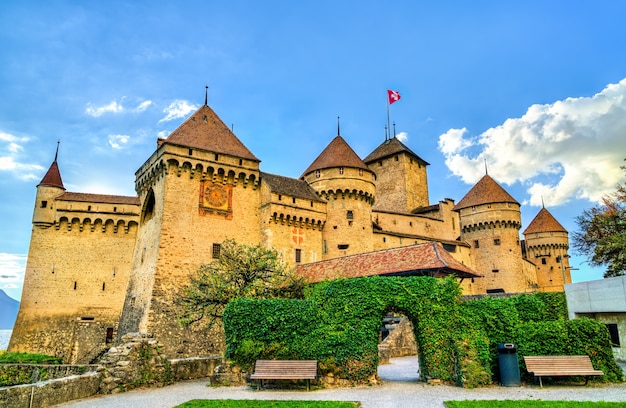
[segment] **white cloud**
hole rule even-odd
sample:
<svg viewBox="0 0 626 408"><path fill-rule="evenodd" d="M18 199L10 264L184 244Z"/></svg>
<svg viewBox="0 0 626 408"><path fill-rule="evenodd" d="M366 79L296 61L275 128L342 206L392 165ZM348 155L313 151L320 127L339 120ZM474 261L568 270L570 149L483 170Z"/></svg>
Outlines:
<svg viewBox="0 0 626 408"><path fill-rule="evenodd" d="M159 121L159 123L176 119L185 117L190 113L198 109L198 106L192 104L187 101L183 100L175 100L165 109L162 111L167 115Z"/></svg>
<svg viewBox="0 0 626 408"><path fill-rule="evenodd" d="M396 138L403 143L406 143L408 139L408 133L404 132L399 132L401 133L396 134Z"/></svg>
<svg viewBox="0 0 626 408"><path fill-rule="evenodd" d="M94 117L98 117L106 113L118 113L123 111L124 109L122 105L116 101L113 101L106 105L97 107L92 105L91 103L88 103L85 112L89 115Z"/></svg>
<svg viewBox="0 0 626 408"><path fill-rule="evenodd" d="M123 146L127 144L130 139L130 137L126 135L109 135L109 137L108 144L114 149L119 149L123 148Z"/></svg>
<svg viewBox="0 0 626 408"><path fill-rule="evenodd" d="M18 179L27 180L34 180L38 178L36 174L45 168L37 164L27 163L21 162L19 155L24 149L21 143L30 141L28 137L19 137L0 131L0 171L12 172Z"/></svg>
<svg viewBox="0 0 626 408"><path fill-rule="evenodd" d="M499 182L509 184L520 182L527 186L531 205L540 205L542 196L552 205L564 204L572 198L583 198L597 203L604 194L614 191L617 183L622 180L624 172L620 168L626 155L624 136L626 132L626 78L617 84L611 84L593 97L570 98L550 104L530 106L522 117L509 119L499 126L489 129L475 137L469 136L466 129L451 129L439 137L439 150L445 155L446 164L451 171L469 184L476 182L484 173L484 161L488 164L489 174Z"/></svg>
<svg viewBox="0 0 626 408"><path fill-rule="evenodd" d="M18 254L0 253L0 286L6 289L16 289L22 287L25 273L27 255ZM21 291L11 291L14 293L22 292Z"/></svg>
<svg viewBox="0 0 626 408"><path fill-rule="evenodd" d="M149 108L152 104L152 101L148 100L145 101L140 103L135 109L135 111L139 112L143 112Z"/></svg>

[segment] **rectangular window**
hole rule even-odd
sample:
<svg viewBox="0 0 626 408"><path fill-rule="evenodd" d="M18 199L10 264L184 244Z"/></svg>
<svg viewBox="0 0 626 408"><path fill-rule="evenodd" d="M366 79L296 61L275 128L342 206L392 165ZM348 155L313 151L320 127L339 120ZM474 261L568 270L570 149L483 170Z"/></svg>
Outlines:
<svg viewBox="0 0 626 408"><path fill-rule="evenodd" d="M620 347L620 343L618 327L617 324L609 323L610 324L606 324L606 326L609 332L611 340L612 346L613 347Z"/></svg>
<svg viewBox="0 0 626 408"><path fill-rule="evenodd" d="M114 329L110 327L106 329L106 342L107 344L112 342L113 340L113 335Z"/></svg>
<svg viewBox="0 0 626 408"><path fill-rule="evenodd" d="M500 239L496 238L495 240L494 238L494 245L498 246L499 244L500 246Z"/></svg>
<svg viewBox="0 0 626 408"><path fill-rule="evenodd" d="M475 248L479 248L479 240L474 240L474 246Z"/></svg>
<svg viewBox="0 0 626 408"><path fill-rule="evenodd" d="M47 201L45 200L44 199L41 203L41 208L46 208L47 206Z"/></svg>
<svg viewBox="0 0 626 408"><path fill-rule="evenodd" d="M456 245L449 244L445 243L442 244L443 247L447 252L454 253L456 252Z"/></svg>
<svg viewBox="0 0 626 408"><path fill-rule="evenodd" d="M221 251L221 245L219 244L215 244L215 242L212 246L212 258L216 259L219 258Z"/></svg>
<svg viewBox="0 0 626 408"><path fill-rule="evenodd" d="M541 263L544 265L548 264L547 263L546 258L541 258Z"/></svg>
<svg viewBox="0 0 626 408"><path fill-rule="evenodd" d="M353 212L352 210L348 210L346 215L348 220L353 220Z"/></svg>
<svg viewBox="0 0 626 408"><path fill-rule="evenodd" d="M301 263L301 249L296 249L295 252L295 262L297 263Z"/></svg>

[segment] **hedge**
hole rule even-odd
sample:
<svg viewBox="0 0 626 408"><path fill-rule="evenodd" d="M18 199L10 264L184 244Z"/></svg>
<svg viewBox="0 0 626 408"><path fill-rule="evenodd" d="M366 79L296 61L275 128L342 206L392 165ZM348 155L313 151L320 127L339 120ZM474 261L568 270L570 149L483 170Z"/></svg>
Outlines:
<svg viewBox="0 0 626 408"><path fill-rule="evenodd" d="M330 374L357 383L367 381L376 374L378 363L378 338L383 317L389 312L403 313L412 323L419 352L420 371L422 380L435 379L470 387L492 383L492 375L497 378L497 343L516 342L519 356L537 354L589 354L595 367L604 371L606 381L621 381L621 372L613 358L606 328L603 324L585 319L568 322L564 294L541 294L517 296L510 298L486 298L461 303L461 287L453 278L439 279L424 277L369 277L325 282L308 289L304 300L262 299L239 299L229 303L225 310L223 319L227 345L227 357L247 370L258 359L317 359L322 375Z"/></svg>

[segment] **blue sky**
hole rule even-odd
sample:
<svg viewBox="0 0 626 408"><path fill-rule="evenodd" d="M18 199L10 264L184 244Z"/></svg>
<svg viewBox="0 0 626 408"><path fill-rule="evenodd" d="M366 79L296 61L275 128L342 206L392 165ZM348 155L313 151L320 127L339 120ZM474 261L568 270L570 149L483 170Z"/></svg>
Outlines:
<svg viewBox="0 0 626 408"><path fill-rule="evenodd" d="M0 163L0 288L19 300L30 236L35 188L52 161L60 138L59 165L67 191L134 195L134 173L155 149L157 137L167 135L204 101L205 84L209 86L209 104L261 161L261 170L298 178L336 134L337 116L341 116L341 134L362 159L384 140L387 88L399 91L403 98L391 106L391 119L404 143L429 163L430 203L449 197L458 201L484 173L485 160L491 176L503 185L522 205L524 229L541 208L541 196L551 213L571 232L576 230L575 217L624 180L623 161L626 156L626 3L622 1L429 2L425 1L207 1L5 1L0 2ZM574 282L602 278L602 269L590 269L582 256L571 258Z"/></svg>

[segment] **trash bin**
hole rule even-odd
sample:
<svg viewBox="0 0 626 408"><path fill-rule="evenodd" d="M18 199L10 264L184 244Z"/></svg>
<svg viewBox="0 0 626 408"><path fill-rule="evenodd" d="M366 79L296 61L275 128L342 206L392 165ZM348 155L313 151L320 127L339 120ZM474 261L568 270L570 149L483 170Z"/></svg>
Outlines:
<svg viewBox="0 0 626 408"><path fill-rule="evenodd" d="M506 386L521 386L520 376L520 372L517 353L516 345L511 343L502 343L498 345L498 360L499 364L501 385Z"/></svg>

